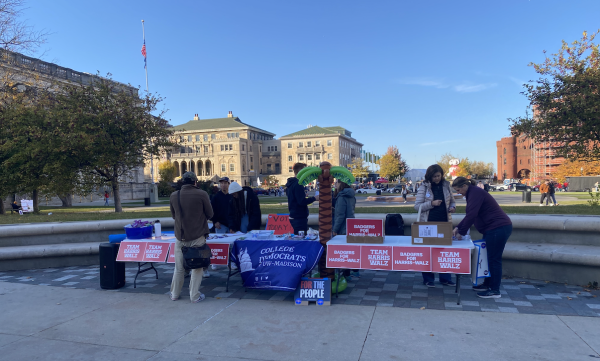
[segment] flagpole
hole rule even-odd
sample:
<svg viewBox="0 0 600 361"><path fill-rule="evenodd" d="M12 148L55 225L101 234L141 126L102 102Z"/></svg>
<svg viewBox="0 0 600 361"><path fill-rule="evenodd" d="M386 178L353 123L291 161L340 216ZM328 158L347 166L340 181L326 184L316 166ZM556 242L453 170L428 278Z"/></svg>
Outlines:
<svg viewBox="0 0 600 361"><path fill-rule="evenodd" d="M152 187L152 191L154 194L153 201L156 202L158 201L158 191L155 183L154 174L154 167L153 162L154 156L155 155L151 154L151 175ZM145 67L144 66L145 70L146 90L148 94L149 91L148 83L147 62L147 55L144 55ZM145 33L144 20L142 19L143 40L144 48L145 46Z"/></svg>
<svg viewBox="0 0 600 361"><path fill-rule="evenodd" d="M146 89L147 93L149 91L148 84L147 64L147 56L145 56L145 69ZM145 44L145 35L144 20L141 20L142 24L143 32L143 36L144 46Z"/></svg>

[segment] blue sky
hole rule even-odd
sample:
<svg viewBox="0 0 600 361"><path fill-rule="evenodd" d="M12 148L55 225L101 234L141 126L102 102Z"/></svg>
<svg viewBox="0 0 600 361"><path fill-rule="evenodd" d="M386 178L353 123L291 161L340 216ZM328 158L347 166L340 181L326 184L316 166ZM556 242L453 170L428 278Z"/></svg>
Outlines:
<svg viewBox="0 0 600 361"><path fill-rule="evenodd" d="M203 118L225 117L229 109L245 122L273 132L280 136L314 125L346 127L371 152L384 153L389 145L396 145L412 168L425 168L446 152L462 157L496 163L496 140L509 135L507 118L523 115L528 104L520 92L524 81L538 78L528 63L544 61L542 50L557 51L563 38L569 42L580 38L583 31L593 32L599 28L600 1L505 0L491 1L283 1L279 0L201 1L38 1L29 1L24 18L38 29L51 32L41 58L78 71L112 73L115 80L144 87L141 19L145 19L150 91L166 97L163 105L173 126L189 121L196 112Z"/></svg>

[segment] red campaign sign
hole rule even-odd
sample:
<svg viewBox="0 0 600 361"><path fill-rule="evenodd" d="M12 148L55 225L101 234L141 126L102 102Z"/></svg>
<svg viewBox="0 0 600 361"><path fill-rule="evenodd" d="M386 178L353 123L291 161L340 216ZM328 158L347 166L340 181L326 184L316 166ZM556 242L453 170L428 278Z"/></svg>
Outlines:
<svg viewBox="0 0 600 361"><path fill-rule="evenodd" d="M291 225L288 214L269 214L267 219L266 230L273 230L275 235L281 235L290 233L294 233L293 227Z"/></svg>
<svg viewBox="0 0 600 361"><path fill-rule="evenodd" d="M175 250L175 245L176 244L172 243L169 250L169 255L167 259L167 263L171 263L174 264L175 262L175 254L174 256Z"/></svg>
<svg viewBox="0 0 600 361"><path fill-rule="evenodd" d="M327 257L326 268L341 268L356 269L360 268L361 255L360 254L360 246L342 245L327 245Z"/></svg>
<svg viewBox="0 0 600 361"><path fill-rule="evenodd" d="M148 242L147 241L143 259L143 262L165 262L166 260L170 244L165 242Z"/></svg>
<svg viewBox="0 0 600 361"><path fill-rule="evenodd" d="M347 218L347 236L360 236L379 237L383 237L383 220L371 219Z"/></svg>
<svg viewBox="0 0 600 361"><path fill-rule="evenodd" d="M392 270L392 264L393 266L392 257L392 246L381 246L361 245L361 269L386 270Z"/></svg>
<svg viewBox="0 0 600 361"><path fill-rule="evenodd" d="M460 248L431 248L432 272L441 273L471 274L471 268L470 249Z"/></svg>
<svg viewBox="0 0 600 361"><path fill-rule="evenodd" d="M431 262L431 253L429 247L403 247L393 246L393 271L410 271L431 272L432 267Z"/></svg>
<svg viewBox="0 0 600 361"><path fill-rule="evenodd" d="M225 243L226 244L218 244L208 244L211 250L212 255L211 258L211 264L218 265L227 265L228 263L229 248L229 244Z"/></svg>
<svg viewBox="0 0 600 361"><path fill-rule="evenodd" d="M121 242L121 243L117 257L117 261L139 262L143 262L145 248L147 242Z"/></svg>

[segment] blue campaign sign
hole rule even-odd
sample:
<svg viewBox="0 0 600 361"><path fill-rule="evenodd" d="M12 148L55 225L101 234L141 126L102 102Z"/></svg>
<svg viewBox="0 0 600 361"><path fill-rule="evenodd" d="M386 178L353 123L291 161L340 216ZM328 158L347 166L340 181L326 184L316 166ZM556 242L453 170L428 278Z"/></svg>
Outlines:
<svg viewBox="0 0 600 361"><path fill-rule="evenodd" d="M301 277L309 274L316 265L323 251L323 246L317 241L267 241L246 240L242 241L235 241L231 249L231 259L238 267L245 287L255 289L266 289L288 291L294 291L300 282Z"/></svg>
<svg viewBox="0 0 600 361"><path fill-rule="evenodd" d="M319 305L330 305L331 299L331 279L325 278L306 278L302 277L300 284L295 293L296 304L301 304L297 301L299 300L307 305L309 301L315 301Z"/></svg>

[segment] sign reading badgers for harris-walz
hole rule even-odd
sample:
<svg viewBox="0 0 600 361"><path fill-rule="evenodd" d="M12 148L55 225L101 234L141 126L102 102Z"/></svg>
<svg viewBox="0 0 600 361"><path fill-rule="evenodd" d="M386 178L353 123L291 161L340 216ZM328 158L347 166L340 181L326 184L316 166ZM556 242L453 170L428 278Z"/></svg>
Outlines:
<svg viewBox="0 0 600 361"><path fill-rule="evenodd" d="M315 241L253 241L235 241L230 254L231 260L235 262L240 271L242 279L246 288L292 291L296 289L302 276L307 275L316 265L323 251L322 245Z"/></svg>

